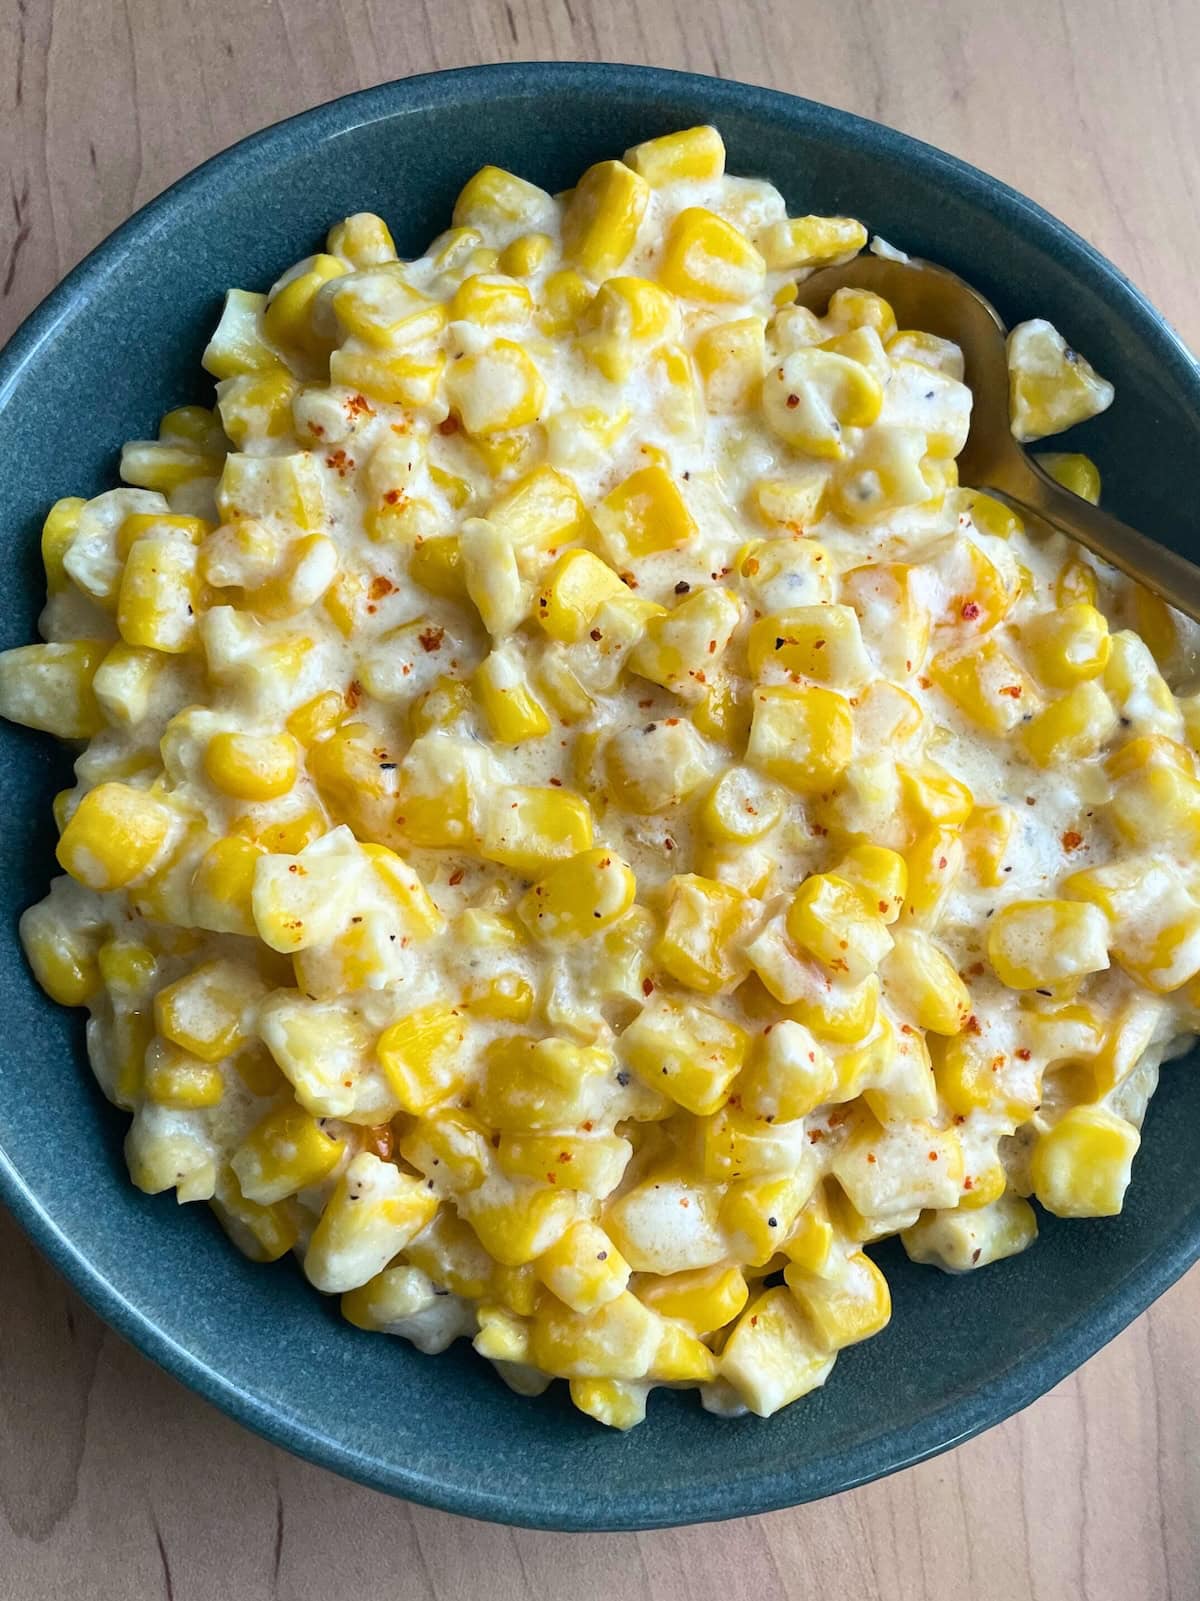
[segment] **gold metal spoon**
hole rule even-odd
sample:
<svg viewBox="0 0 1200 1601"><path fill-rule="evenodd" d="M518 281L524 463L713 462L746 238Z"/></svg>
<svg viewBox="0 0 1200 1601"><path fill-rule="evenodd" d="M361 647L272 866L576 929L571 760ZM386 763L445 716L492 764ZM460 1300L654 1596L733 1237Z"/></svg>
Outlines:
<svg viewBox="0 0 1200 1601"><path fill-rule="evenodd" d="M992 305L960 277L941 267L914 258L904 262L864 254L843 265L819 270L798 286L798 303L822 315L834 290L846 286L875 291L892 305L901 327L920 329L955 342L964 354L966 382L974 393L969 438L957 461L963 484L996 492L1014 506L1040 517L1195 620L1200 621L1200 568L1063 487L1042 470L1011 433L1005 325Z"/></svg>

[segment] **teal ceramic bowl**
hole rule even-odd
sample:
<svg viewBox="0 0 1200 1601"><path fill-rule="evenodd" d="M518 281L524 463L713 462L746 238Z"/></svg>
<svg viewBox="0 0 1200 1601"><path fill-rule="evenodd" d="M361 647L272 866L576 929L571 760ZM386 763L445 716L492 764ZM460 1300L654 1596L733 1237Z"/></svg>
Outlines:
<svg viewBox="0 0 1200 1601"><path fill-rule="evenodd" d="M948 1448L1021 1408L1091 1355L1168 1286L1200 1255L1200 1079L1187 1061L1171 1064L1151 1108L1126 1210L1118 1220L1065 1224L1044 1217L1040 1243L1026 1255L959 1280L911 1266L893 1243L877 1253L894 1289L895 1315L886 1333L842 1355L826 1387L770 1420L717 1421L690 1394L656 1393L646 1424L624 1437L598 1428L554 1390L536 1402L512 1396L464 1343L437 1359L346 1325L290 1264L254 1268L234 1253L205 1209L142 1196L129 1186L120 1152L124 1119L101 1100L85 1064L81 1018L44 1000L24 967L14 932L19 910L42 894L53 867L50 804L70 765L50 741L6 727L1 734L0 989L6 1021L0 1046L0 1196L55 1265L105 1319L164 1367L236 1418L284 1447L374 1487L467 1515L555 1530L644 1528L751 1514L840 1491ZM617 66L517 64L410 79L343 99L268 130L218 156L144 209L85 261L34 314L0 358L0 404L9 443L0 460L6 590L0 646L31 639L42 593L37 533L48 500L112 485L121 441L146 434L169 406L210 397L197 363L226 285L261 286L322 238L329 221L363 208L388 217L402 252L416 253L444 224L459 186L485 160L511 168L554 190L568 185L587 164L654 134L708 120L721 126L733 171L770 177L796 212L850 212L907 250L939 259L977 284L1010 319L1045 314L1117 384L1117 403L1079 435L1103 467L1107 499L1119 515L1198 558L1196 519L1179 471L1200 454L1200 370L1159 315L1092 247L1026 199L964 164L890 130L797 98L700 77Z"/></svg>

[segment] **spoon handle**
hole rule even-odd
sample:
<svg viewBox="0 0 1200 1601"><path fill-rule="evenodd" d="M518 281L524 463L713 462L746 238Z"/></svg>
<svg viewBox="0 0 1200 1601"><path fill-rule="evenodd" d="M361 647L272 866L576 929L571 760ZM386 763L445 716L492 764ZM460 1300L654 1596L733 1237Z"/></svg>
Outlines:
<svg viewBox="0 0 1200 1601"><path fill-rule="evenodd" d="M1069 491L1032 464L1008 497L1017 506L1028 510L1150 590L1190 618L1200 623L1200 567Z"/></svg>

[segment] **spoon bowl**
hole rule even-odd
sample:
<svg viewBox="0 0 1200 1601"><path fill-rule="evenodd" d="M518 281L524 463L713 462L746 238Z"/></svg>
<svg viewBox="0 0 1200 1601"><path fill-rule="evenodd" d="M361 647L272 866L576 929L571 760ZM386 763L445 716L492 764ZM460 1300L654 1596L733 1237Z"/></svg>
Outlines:
<svg viewBox="0 0 1200 1601"><path fill-rule="evenodd" d="M1017 509L1045 521L1156 594L1193 620L1200 621L1200 567L1078 496L1050 477L1011 434L1005 324L990 302L956 274L943 267L914 258L902 260L862 254L847 263L817 271L799 285L796 303L821 314L838 288L849 287L872 291L889 301L901 327L916 328L955 342L963 352L966 382L974 395L968 439L957 460L962 482L997 494Z"/></svg>

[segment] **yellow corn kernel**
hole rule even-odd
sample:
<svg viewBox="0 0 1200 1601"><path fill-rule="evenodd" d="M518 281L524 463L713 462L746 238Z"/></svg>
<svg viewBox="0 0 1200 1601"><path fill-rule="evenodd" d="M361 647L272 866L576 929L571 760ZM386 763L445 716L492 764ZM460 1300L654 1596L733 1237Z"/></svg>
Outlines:
<svg viewBox="0 0 1200 1601"><path fill-rule="evenodd" d="M585 799L569 790L524 786L507 786L495 792L486 811L480 850L485 859L511 867L529 877L537 878L552 865L591 848L593 835L592 817Z"/></svg>
<svg viewBox="0 0 1200 1601"><path fill-rule="evenodd" d="M1010 807L1003 805L974 807L964 826L962 840L965 862L977 882L984 887L996 887L1004 881L1003 867L1015 824L1015 815Z"/></svg>
<svg viewBox="0 0 1200 1601"><path fill-rule="evenodd" d="M601 1376L610 1380L639 1379L648 1373L662 1339L664 1323L627 1291L586 1316L572 1311L552 1296L545 1299L534 1313L530 1351L534 1364L545 1372L574 1379L589 1379Z"/></svg>
<svg viewBox="0 0 1200 1601"><path fill-rule="evenodd" d="M970 994L947 955L925 932L914 928L896 929L893 949L885 959L883 967L884 980L896 1004L922 1028L949 1037L962 1031L971 1010Z"/></svg>
<svg viewBox="0 0 1200 1601"><path fill-rule="evenodd" d="M237 1248L252 1261L263 1263L279 1260L295 1246L300 1235L295 1208L282 1203L267 1207L247 1200L241 1193L232 1169L223 1167L218 1174L211 1206L223 1230Z"/></svg>
<svg viewBox="0 0 1200 1601"><path fill-rule="evenodd" d="M620 1049L626 1062L644 1083L700 1117L716 1111L726 1100L730 1085L744 1062L749 1042L745 1032L727 1019L689 1002L661 999L640 1013L620 1037Z"/></svg>
<svg viewBox="0 0 1200 1601"><path fill-rule="evenodd" d="M217 1166L207 1140L197 1132L180 1128L170 1132L164 1132L150 1124L138 1109L135 1114L124 1144L126 1162L132 1183L148 1195L174 1189L180 1202L211 1199L215 1189Z"/></svg>
<svg viewBox="0 0 1200 1601"><path fill-rule="evenodd" d="M1036 460L1038 465L1054 479L1075 494L1095 505L1099 503L1101 490L1101 478L1096 464L1087 456L1081 453L1051 453L1038 454Z"/></svg>
<svg viewBox="0 0 1200 1601"><path fill-rule="evenodd" d="M881 917L885 924L893 923L898 917L907 892L907 865L902 855L888 848L871 844L861 844L853 847L836 867L836 875L855 886L870 909Z"/></svg>
<svg viewBox="0 0 1200 1601"><path fill-rule="evenodd" d="M501 271L516 277L531 277L546 265L554 250L554 241L545 233L534 232L520 235L509 243L501 253L499 263Z"/></svg>
<svg viewBox="0 0 1200 1601"><path fill-rule="evenodd" d="M836 1073L830 1055L806 1027L793 1020L786 1019L772 1025L761 1041L740 1085L740 1100L745 1111L755 1117L786 1123L802 1118L830 1099L836 1085Z"/></svg>
<svg viewBox="0 0 1200 1601"><path fill-rule="evenodd" d="M789 1290L782 1285L763 1292L744 1309L719 1357L719 1372L750 1410L764 1418L824 1383L836 1359L818 1344L815 1331Z"/></svg>
<svg viewBox="0 0 1200 1601"><path fill-rule="evenodd" d="M411 703L408 716L409 730L414 739L440 728L449 729L470 712L472 701L469 686L461 680L442 676L436 680L431 688Z"/></svg>
<svg viewBox="0 0 1200 1601"><path fill-rule="evenodd" d="M541 737L550 732L551 724L547 713L531 692L523 673L520 659L506 648L492 651L477 670L473 680L476 693L494 739L501 744L516 744Z"/></svg>
<svg viewBox="0 0 1200 1601"><path fill-rule="evenodd" d="M220 456L205 453L189 445L146 441L130 441L122 449L119 468L120 478L126 483L168 495L195 480L215 478L221 473L222 465Z"/></svg>
<svg viewBox="0 0 1200 1601"><path fill-rule="evenodd" d="M393 238L384 220L373 213L359 212L345 218L330 229L326 243L328 253L347 261L352 267L360 269L395 261L397 257Z"/></svg>
<svg viewBox="0 0 1200 1601"><path fill-rule="evenodd" d="M1100 1107L1073 1107L1037 1141L1031 1161L1031 1175L1037 1200L1049 1211L1061 1217L1113 1216L1120 1213L1141 1136L1132 1124Z"/></svg>
<svg viewBox="0 0 1200 1601"><path fill-rule="evenodd" d="M585 637L600 606L607 599L627 593L627 587L607 563L588 551L576 548L566 551L558 560L535 603L535 617L550 637L565 643L575 643Z"/></svg>
<svg viewBox="0 0 1200 1601"><path fill-rule="evenodd" d="M297 772L297 748L295 740L288 734L256 735L222 732L213 736L205 750L204 765L208 778L222 794L243 800L266 801L287 793L294 785Z"/></svg>
<svg viewBox="0 0 1200 1601"><path fill-rule="evenodd" d="M536 1262L535 1271L539 1279L550 1291L575 1312L585 1314L593 1312L625 1292L630 1274L629 1266L605 1231L590 1221L579 1221L571 1226Z"/></svg>
<svg viewBox="0 0 1200 1601"><path fill-rule="evenodd" d="M1061 569L1055 581L1054 592L1056 604L1061 608L1079 604L1095 605L1098 598L1098 585L1094 571L1081 556L1073 556Z"/></svg>
<svg viewBox="0 0 1200 1601"><path fill-rule="evenodd" d="M1060 333L1046 320L1036 319L1019 324L1008 335L1009 400L1012 432L1023 444L1066 429L1107 409L1115 395L1112 384L1101 378L1079 353L1069 348Z"/></svg>
<svg viewBox="0 0 1200 1601"><path fill-rule="evenodd" d="M668 289L681 296L706 303L749 300L762 290L765 274L764 259L739 230L719 215L701 207L689 207L678 213L668 229L658 276Z"/></svg>
<svg viewBox="0 0 1200 1601"><path fill-rule="evenodd" d="M375 348L386 358L400 351L408 352L439 336L447 321L447 308L432 302L394 271L351 273L330 296L329 304L341 332Z"/></svg>
<svg viewBox="0 0 1200 1601"><path fill-rule="evenodd" d="M619 856L606 849L590 849L559 863L528 890L517 907L520 917L533 934L551 943L584 939L607 928L623 916L633 902L637 884L633 872Z"/></svg>
<svg viewBox="0 0 1200 1601"><path fill-rule="evenodd" d="M788 674L798 673L821 684L853 688L863 683L872 670L863 645L857 614L848 606L824 604L796 608L758 620L749 632L748 655L751 672L760 677L766 667L774 667Z"/></svg>
<svg viewBox="0 0 1200 1601"><path fill-rule="evenodd" d="M176 654L194 649L197 639L196 612L200 601L195 548L189 541L172 534L143 536L133 544L125 565L118 598L117 619L122 638L128 645L141 646Z"/></svg>
<svg viewBox="0 0 1200 1601"><path fill-rule="evenodd" d="M606 1378L573 1378L568 1381L571 1401L579 1410L601 1423L624 1432L645 1420L648 1386Z"/></svg>
<svg viewBox="0 0 1200 1601"><path fill-rule="evenodd" d="M1036 1217L1028 1202L1016 1196L1006 1196L1002 1193L985 1202L968 1208L966 1197L958 1210L946 1213L927 1213L901 1236L905 1251L913 1261L935 1265L948 1272L965 1272L1017 1254L1033 1243L1038 1233Z"/></svg>
<svg viewBox="0 0 1200 1601"><path fill-rule="evenodd" d="M753 695L753 718L747 753L747 762L803 794L817 794L830 789L850 763L853 744L853 726L848 703L835 691L815 686L757 688Z"/></svg>
<svg viewBox="0 0 1200 1601"><path fill-rule="evenodd" d="M710 688L704 699L697 704L693 712L694 725L701 733L736 750L743 750L750 732L751 716L748 698L738 680L722 676Z"/></svg>
<svg viewBox="0 0 1200 1601"><path fill-rule="evenodd" d="M299 387L295 379L283 370L259 375L246 375L229 380L223 385L218 405L224 431L239 450L244 450L249 442L289 435L292 425L292 404Z"/></svg>
<svg viewBox="0 0 1200 1601"><path fill-rule="evenodd" d="M157 437L162 443L191 445L199 450L218 455L224 452L225 443L221 426L213 410L199 405L189 405L173 409L161 417Z"/></svg>
<svg viewBox="0 0 1200 1601"><path fill-rule="evenodd" d="M223 958L205 964L156 993L154 1007L156 1026L163 1038L205 1062L216 1062L234 1053L248 1038L254 1009L265 993L265 987L253 969Z"/></svg>
<svg viewBox="0 0 1200 1601"><path fill-rule="evenodd" d="M583 535L587 525L587 515L576 485L568 475L548 466L541 466L528 473L488 507L487 520L513 546L524 551L542 551L566 544Z"/></svg>
<svg viewBox="0 0 1200 1601"><path fill-rule="evenodd" d="M1200 908L1176 871L1166 864L1133 860L1118 861L1072 874L1062 885L1065 894L1098 906L1110 923L1109 951L1126 971L1157 994L1170 993L1191 980L1200 968Z"/></svg>
<svg viewBox="0 0 1200 1601"><path fill-rule="evenodd" d="M92 682L92 690L103 714L113 726L128 726L140 722L147 714L152 690L164 663L163 655L156 651L128 645L121 640L108 649L97 669Z"/></svg>
<svg viewBox="0 0 1200 1601"><path fill-rule="evenodd" d="M544 1134L513 1132L502 1135L496 1155L501 1170L511 1177L546 1180L563 1189L583 1192L602 1199L616 1189L633 1153L631 1142L617 1135Z"/></svg>
<svg viewBox="0 0 1200 1601"><path fill-rule="evenodd" d="M959 347L949 340L918 330L899 330L884 341L886 353L896 361L910 361L961 382L965 371L963 355Z"/></svg>
<svg viewBox="0 0 1200 1601"><path fill-rule="evenodd" d="M552 274L546 279L542 289L542 298L537 315L538 325L542 333L552 336L563 334L573 329L592 297L593 292L584 278L574 270L562 270Z"/></svg>
<svg viewBox="0 0 1200 1601"><path fill-rule="evenodd" d="M381 403L415 408L434 404L447 359L442 351L418 347L384 354L368 354L343 348L332 351L329 362L331 383L342 386Z"/></svg>
<svg viewBox="0 0 1200 1601"><path fill-rule="evenodd" d="M880 1332L891 1319L891 1298L886 1279L874 1262L860 1250L847 1257L834 1274L811 1273L794 1262L784 1271L787 1287L802 1307L821 1344L829 1351L835 1352Z"/></svg>
<svg viewBox="0 0 1200 1601"><path fill-rule="evenodd" d="M455 1008L438 1003L423 1008L392 1024L381 1036L378 1043L378 1055L390 1087L403 1109L422 1117L433 1107L456 1093L462 1082L463 1064L460 1051L466 1033L464 1016Z"/></svg>
<svg viewBox="0 0 1200 1601"><path fill-rule="evenodd" d="M331 1174L341 1160L345 1147L344 1142L329 1135L319 1123L299 1106L292 1104L269 1113L251 1132L234 1153L230 1162L244 1198L265 1206L271 1205L301 1190L320 1183Z"/></svg>
<svg viewBox="0 0 1200 1601"><path fill-rule="evenodd" d="M723 1327L734 1319L746 1304L749 1292L744 1275L739 1268L717 1266L662 1276L645 1276L634 1285L634 1292L640 1301L660 1316L681 1323L694 1337L701 1337Z"/></svg>
<svg viewBox="0 0 1200 1601"><path fill-rule="evenodd" d="M79 497L66 497L58 500L52 505L44 520L41 536L41 554L46 576L47 590L51 596L68 588L69 579L63 564L65 556L79 528L80 515L87 502Z"/></svg>
<svg viewBox="0 0 1200 1601"><path fill-rule="evenodd" d="M344 717L346 708L344 696L334 690L326 690L319 693L292 711L286 719L286 730L303 746L314 745L333 732Z"/></svg>
<svg viewBox="0 0 1200 1601"><path fill-rule="evenodd" d="M787 1241L782 1249L789 1261L810 1273L819 1273L827 1266L834 1240L834 1230L824 1190L818 1186L802 1210Z"/></svg>
<svg viewBox="0 0 1200 1601"><path fill-rule="evenodd" d="M747 844L760 838L774 827L782 815L783 805L781 795L750 769L732 766L722 774L704 800L699 816L700 827L708 838L719 843Z"/></svg>
<svg viewBox="0 0 1200 1601"><path fill-rule="evenodd" d="M306 269L293 278L270 299L262 313L262 326L266 338L281 350L297 352L317 362L329 353L333 341L316 326L313 314L316 297L323 285L347 273L347 264L331 255L319 254L312 258Z"/></svg>
<svg viewBox="0 0 1200 1601"><path fill-rule="evenodd" d="M976 1025L970 1025L967 1031L941 1041L934 1041L934 1073L939 1096L953 1114L964 1117L979 1109L989 1109L1017 1124L1024 1122L1031 1116L1039 1101L1038 1076L1031 1074L1015 1082L1001 1073L1008 1059L984 1030L976 1033Z"/></svg>
<svg viewBox="0 0 1200 1601"><path fill-rule="evenodd" d="M845 456L844 431L849 428L868 428L878 419L884 399L881 385L861 363L835 352L805 347L788 353L780 364L769 369L764 380L763 407L767 423L784 442L809 455L836 460Z"/></svg>
<svg viewBox="0 0 1200 1601"><path fill-rule="evenodd" d="M735 592L714 587L697 590L669 611L649 618L643 635L629 655L628 664L634 673L691 698L704 693L709 675L719 663L730 642L742 612Z"/></svg>
<svg viewBox="0 0 1200 1601"><path fill-rule="evenodd" d="M58 911L51 897L25 910L20 919L20 937L31 968L41 988L60 1005L77 1006L85 1004L94 996L101 981L97 960L96 937L92 931L81 928Z"/></svg>
<svg viewBox="0 0 1200 1601"><path fill-rule="evenodd" d="M467 320L484 327L527 322L532 312L532 298L527 288L515 280L500 273L478 273L465 278L456 290L449 307L450 320Z"/></svg>
<svg viewBox="0 0 1200 1601"><path fill-rule="evenodd" d="M340 1298L341 1315L354 1326L365 1331L403 1332L412 1328L412 1321L436 1302L434 1287L426 1273L414 1266L405 1265L386 1269L366 1284L349 1291ZM442 1349L440 1342L429 1349Z"/></svg>
<svg viewBox="0 0 1200 1601"><path fill-rule="evenodd" d="M1021 730L1021 737L1031 757L1040 767L1063 766L1086 759L1102 748L1117 727L1117 714L1107 694L1093 681L1084 681L1036 714Z"/></svg>
<svg viewBox="0 0 1200 1601"><path fill-rule="evenodd" d="M605 161L592 166L582 176L568 200L561 224L565 258L596 279L608 278L617 270L632 248L649 198L647 181L620 161Z"/></svg>
<svg viewBox="0 0 1200 1601"><path fill-rule="evenodd" d="M545 385L534 361L521 346L505 339L498 339L477 354L468 354L449 366L446 378L447 397L467 433L481 438L523 427L537 420L545 403Z"/></svg>
<svg viewBox="0 0 1200 1601"><path fill-rule="evenodd" d="M787 912L786 923L790 938L833 972L855 985L869 975L893 946L884 921L853 884L832 874L815 874L806 879L793 898Z"/></svg>
<svg viewBox="0 0 1200 1601"><path fill-rule="evenodd" d="M652 960L685 987L710 995L734 986L745 976L749 965L739 945L748 922L748 904L745 896L733 886L694 874L674 876L667 884L663 930L652 952Z"/></svg>
<svg viewBox="0 0 1200 1601"><path fill-rule="evenodd" d="M620 276L606 279L580 317L580 347L590 362L607 378L615 383L623 382L646 355L667 340L677 339L680 329L679 311L673 297L658 284L641 278Z"/></svg>
<svg viewBox="0 0 1200 1601"><path fill-rule="evenodd" d="M217 1106L223 1098L225 1085L223 1075L215 1063L203 1061L184 1050L160 1040L153 1043L146 1055L143 1078L143 1095L152 1103L179 1109L195 1110Z"/></svg>
<svg viewBox="0 0 1200 1601"><path fill-rule="evenodd" d="M697 527L677 483L662 464L655 463L636 471L610 492L595 510L595 519L614 562L619 565L688 543L697 534Z"/></svg>
<svg viewBox="0 0 1200 1601"><path fill-rule="evenodd" d="M331 736L312 747L308 754L308 767L321 799L334 821L347 823L359 838L386 840L392 837L398 796L396 771L386 750L381 755L369 728L363 723L342 724Z"/></svg>
<svg viewBox="0 0 1200 1601"><path fill-rule="evenodd" d="M99 785L83 797L61 836L55 853L60 864L74 879L93 890L106 891L123 888L148 874L160 858L171 831L172 815L168 808L145 792L114 781Z"/></svg>
<svg viewBox="0 0 1200 1601"><path fill-rule="evenodd" d="M507 229L541 224L554 215L554 202L545 191L517 176L493 165L485 165L470 178L456 200L452 218L455 229Z"/></svg>
<svg viewBox="0 0 1200 1601"><path fill-rule="evenodd" d="M711 776L711 765L698 734L688 721L670 717L636 728L626 728L609 739L604 750L605 772L609 790L621 805L644 816L670 812Z"/></svg>
<svg viewBox="0 0 1200 1601"><path fill-rule="evenodd" d="M720 324L705 331L696 341L695 358L704 383L707 408L712 413L742 412L757 403L765 367L765 326L761 317L748 317Z"/></svg>
<svg viewBox="0 0 1200 1601"><path fill-rule="evenodd" d="M966 716L990 734L1001 736L1011 733L1031 711L1036 711L1038 702L1034 686L1018 665L994 640L989 638L957 655L942 655L934 658L927 671L941 690Z"/></svg>
<svg viewBox="0 0 1200 1601"><path fill-rule="evenodd" d="M964 823L971 813L974 803L971 791L965 784L935 762L927 760L919 767L898 767L907 818L914 833L929 825L952 827Z"/></svg>
<svg viewBox="0 0 1200 1601"><path fill-rule="evenodd" d="M867 640L885 672L900 680L922 669L928 652L932 621L929 610L914 581L917 571L913 566L899 563L878 563L853 569L841 577L840 590L843 599L854 607ZM902 694L894 683L889 689Z"/></svg>
<svg viewBox="0 0 1200 1601"><path fill-rule="evenodd" d="M491 1152L486 1129L471 1113L454 1108L445 1108L414 1122L399 1141L399 1154L425 1178L434 1180L435 1189L444 1184L459 1192L477 1189L486 1179L491 1163Z"/></svg>
<svg viewBox="0 0 1200 1601"><path fill-rule="evenodd" d="M1106 619L1092 604L1078 603L1036 616L1022 632L1036 672L1043 682L1053 687L1066 689L1082 681L1096 678L1105 670L1111 650L1111 641Z"/></svg>
<svg viewBox="0 0 1200 1601"><path fill-rule="evenodd" d="M321 811L314 807L291 813L284 817L273 817L265 820L251 812L234 823L237 837L257 846L262 851L291 855L297 854L329 830L330 825Z"/></svg>
<svg viewBox="0 0 1200 1601"><path fill-rule="evenodd" d="M262 339L261 322L267 299L265 295L231 288L226 294L222 316L203 354L201 365L219 381L245 374L266 372L281 367L280 359Z"/></svg>
<svg viewBox="0 0 1200 1601"><path fill-rule="evenodd" d="M1109 966L1107 950L1108 922L1096 906L1080 901L1047 899L1012 902L998 910L988 926L987 957L1000 980L1014 990L1050 987Z"/></svg>
<svg viewBox="0 0 1200 1601"><path fill-rule="evenodd" d="M717 128L701 125L645 141L625 151L624 163L654 187L680 180L702 180L722 177L725 169L725 147Z"/></svg>
<svg viewBox="0 0 1200 1601"><path fill-rule="evenodd" d="M964 861L964 848L958 827L935 825L922 831L905 854L908 870L908 889L902 915L907 922L928 928L936 927L947 898L961 873Z"/></svg>
<svg viewBox="0 0 1200 1601"><path fill-rule="evenodd" d="M503 1266L516 1267L537 1259L569 1228L576 1215L576 1199L571 1193L560 1193L548 1186L518 1182L512 1186L512 1200L483 1199L486 1191L474 1192L461 1203L463 1211L485 1251Z"/></svg>
<svg viewBox="0 0 1200 1601"><path fill-rule="evenodd" d="M89 739L104 727L104 718L94 691L94 680L109 647L102 641L72 640L62 642L30 644L0 653L0 717L68 739Z"/></svg>
<svg viewBox="0 0 1200 1601"><path fill-rule="evenodd" d="M1111 649L1103 680L1104 686L1122 715L1127 716L1139 733L1157 732L1176 739L1181 738L1181 720L1178 708L1170 689L1158 670L1148 646L1134 633L1123 630L1111 636Z"/></svg>
<svg viewBox="0 0 1200 1601"><path fill-rule="evenodd" d="M1156 763L1121 776L1115 786L1108 812L1119 833L1132 843L1149 848L1172 849L1190 857L1200 850L1200 784L1191 774L1166 763Z"/></svg>
<svg viewBox="0 0 1200 1601"><path fill-rule="evenodd" d="M217 932L252 936L256 933L251 903L255 866L265 848L252 841L234 835L217 840L209 847L196 867L191 881L190 896L192 915L197 926Z"/></svg>
<svg viewBox="0 0 1200 1601"><path fill-rule="evenodd" d="M783 577L793 600L832 600L832 567L828 565L828 551L805 535L805 527L819 517L828 483L827 469L815 466L797 471L787 479L760 479L751 489L751 504L762 522L777 534L781 527L793 537L788 545L777 539L752 541L739 552L738 569L744 578L753 580L755 589ZM804 593L796 594L802 576Z"/></svg>
<svg viewBox="0 0 1200 1601"><path fill-rule="evenodd" d="M770 270L789 270L813 268L849 259L864 247L868 233L859 221L847 217L809 215L772 222L755 235L755 242Z"/></svg>
<svg viewBox="0 0 1200 1601"><path fill-rule="evenodd" d="M421 1181L401 1172L395 1165L365 1151L355 1156L341 1175L321 1215L304 1255L304 1271L310 1282L323 1293L343 1293L369 1283L433 1219L439 1201Z"/></svg>
<svg viewBox="0 0 1200 1601"><path fill-rule="evenodd" d="M409 574L414 582L430 592L445 599L461 602L468 599L459 539L453 535L446 535L420 541L410 552Z"/></svg>
<svg viewBox="0 0 1200 1601"><path fill-rule="evenodd" d="M775 1256L781 1242L790 1232L813 1188L812 1174L803 1172L798 1174L774 1175L736 1180L728 1185L720 1207L720 1225L730 1240L733 1253L750 1268L763 1267Z"/></svg>

